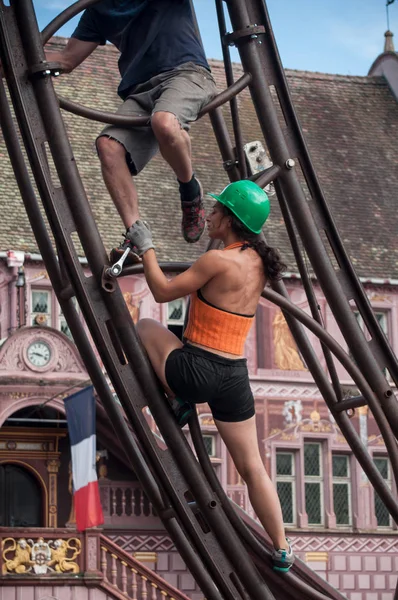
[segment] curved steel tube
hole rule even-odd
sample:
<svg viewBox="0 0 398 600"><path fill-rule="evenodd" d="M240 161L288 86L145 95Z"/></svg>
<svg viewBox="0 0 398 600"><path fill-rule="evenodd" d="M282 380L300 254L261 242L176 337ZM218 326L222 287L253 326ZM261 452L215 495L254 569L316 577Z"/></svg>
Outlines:
<svg viewBox="0 0 398 600"><path fill-rule="evenodd" d="M79 104L69 100L61 96L58 96L60 107L72 113L82 117L108 124L117 125L121 127L144 126L148 124L149 119L147 116L141 117L130 117L96 110ZM210 101L200 112L197 118L200 118L224 104L234 97L249 85L251 79L251 75L246 73L231 86L221 92Z"/></svg>
<svg viewBox="0 0 398 600"><path fill-rule="evenodd" d="M44 46L55 33L65 24L72 18L90 6L95 4L100 0L79 0L67 8L58 15L45 27L41 33L42 42Z"/></svg>
<svg viewBox="0 0 398 600"><path fill-rule="evenodd" d="M122 127L145 126L148 122L148 117L128 117L96 110L79 104L69 100L61 96L58 96L61 108L79 116L107 124L117 125ZM66 9L51 21L44 29L41 34L43 45L45 45L48 41L56 32L61 27L80 12L92 5L97 3L100 0L80 0ZM237 80L237 81L221 92L206 105L200 112L197 118L198 119L226 103L232 99L250 84L251 76L248 72Z"/></svg>

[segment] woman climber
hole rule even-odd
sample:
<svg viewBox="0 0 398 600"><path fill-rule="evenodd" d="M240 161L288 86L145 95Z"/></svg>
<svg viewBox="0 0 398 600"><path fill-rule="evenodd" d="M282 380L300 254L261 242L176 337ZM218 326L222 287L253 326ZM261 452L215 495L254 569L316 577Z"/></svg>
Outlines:
<svg viewBox="0 0 398 600"><path fill-rule="evenodd" d="M279 279L284 266L277 251L269 247L259 235L270 211L270 205L266 193L252 181L244 180L230 184L218 196L210 193L217 201L206 220L210 239L223 241L224 250L210 250L203 255L185 272L168 281L158 265L150 230L144 222L138 220L128 232L129 242L142 258L147 283L156 301L162 304L191 294L188 323L184 333L184 343L158 322L150 319L141 319L137 325L138 333L156 373L163 385L169 398L178 399L180 426L185 423L194 404L207 402L212 412L215 424L231 455L238 472L247 485L250 501L259 519L275 546L272 555L273 569L284 572L288 571L294 562L294 555L285 535L281 508L277 493L264 467L258 447L254 401L250 386L246 359L243 355L245 341L253 321L259 299L267 280Z"/></svg>

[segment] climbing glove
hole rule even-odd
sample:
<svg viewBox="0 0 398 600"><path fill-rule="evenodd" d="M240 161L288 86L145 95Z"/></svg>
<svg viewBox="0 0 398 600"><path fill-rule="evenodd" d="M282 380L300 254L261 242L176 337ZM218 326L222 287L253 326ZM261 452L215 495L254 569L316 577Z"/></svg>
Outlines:
<svg viewBox="0 0 398 600"><path fill-rule="evenodd" d="M137 220L128 230L126 233L126 237L131 243L134 249L139 256L141 256L150 249L154 249L151 232L146 222L141 220Z"/></svg>

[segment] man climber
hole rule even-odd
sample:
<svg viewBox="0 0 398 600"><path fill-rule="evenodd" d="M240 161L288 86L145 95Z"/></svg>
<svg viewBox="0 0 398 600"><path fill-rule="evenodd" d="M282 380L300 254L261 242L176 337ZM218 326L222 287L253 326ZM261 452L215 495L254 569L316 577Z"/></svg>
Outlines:
<svg viewBox="0 0 398 600"><path fill-rule="evenodd" d="M188 130L200 111L216 95L216 87L200 41L196 35L193 15L189 0L101 0L85 10L70 40L61 52L47 52L47 60L60 63L63 71L70 72L80 64L99 46L111 41L120 51L119 66L121 77L118 94L124 101L116 113L127 116L148 116L148 124L143 127L123 128L111 125L104 128L97 139L96 144L105 184L126 228L125 241L111 252L111 262L117 261L130 244L127 235L131 227L139 218L137 191L132 178L140 172L159 149L163 157L173 169L179 183L182 213L182 232L186 242L193 243L199 240L205 228L205 216L202 188L192 169L191 146ZM134 254L130 253L125 263L134 262Z"/></svg>

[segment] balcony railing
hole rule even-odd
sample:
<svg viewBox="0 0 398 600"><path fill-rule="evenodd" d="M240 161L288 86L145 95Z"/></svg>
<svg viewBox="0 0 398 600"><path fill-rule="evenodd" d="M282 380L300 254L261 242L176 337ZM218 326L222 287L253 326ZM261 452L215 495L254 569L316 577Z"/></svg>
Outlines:
<svg viewBox="0 0 398 600"><path fill-rule="evenodd" d="M105 536L101 535L101 571L104 577L102 587L109 592L117 590L125 598L131 598L131 600L190 600L187 596L169 584L156 574L119 547Z"/></svg>
<svg viewBox="0 0 398 600"><path fill-rule="evenodd" d="M257 516L256 516L252 507L250 503L247 491L247 487L244 485L228 485L227 490L227 495L235 504L249 515L253 519L257 520Z"/></svg>
<svg viewBox="0 0 398 600"><path fill-rule="evenodd" d="M146 528L157 522L156 516L152 505L138 483L124 482L116 482L104 479L99 480L101 502L104 515L105 527L122 526L133 527L134 521L134 528L139 525Z"/></svg>
<svg viewBox="0 0 398 600"><path fill-rule="evenodd" d="M29 580L29 586L51 586L58 585L67 586L86 585L90 581L90 586L99 588L105 591L109 597L118 600L190 600L187 596L169 584L158 575L122 549L101 533L101 529L92 529L80 534L70 529L11 528L0 528L0 586L19 588Z"/></svg>

